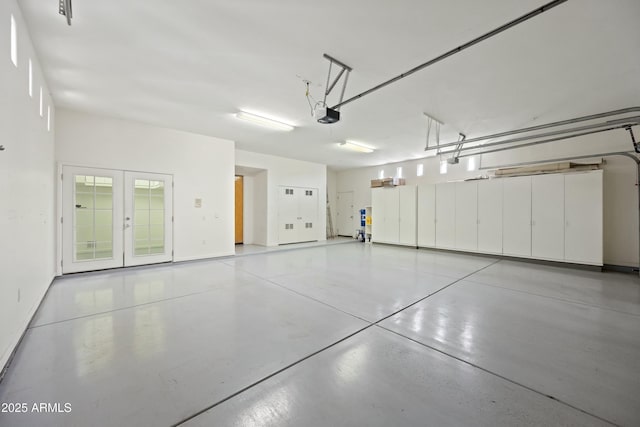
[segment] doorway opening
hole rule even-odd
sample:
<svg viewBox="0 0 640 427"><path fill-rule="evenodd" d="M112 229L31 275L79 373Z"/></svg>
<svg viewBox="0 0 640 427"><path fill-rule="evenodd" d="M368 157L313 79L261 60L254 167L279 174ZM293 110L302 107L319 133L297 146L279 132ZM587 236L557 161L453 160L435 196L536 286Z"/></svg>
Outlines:
<svg viewBox="0 0 640 427"><path fill-rule="evenodd" d="M243 244L244 238L244 205L243 201L244 195L244 178L240 175L236 175L235 178L235 245Z"/></svg>

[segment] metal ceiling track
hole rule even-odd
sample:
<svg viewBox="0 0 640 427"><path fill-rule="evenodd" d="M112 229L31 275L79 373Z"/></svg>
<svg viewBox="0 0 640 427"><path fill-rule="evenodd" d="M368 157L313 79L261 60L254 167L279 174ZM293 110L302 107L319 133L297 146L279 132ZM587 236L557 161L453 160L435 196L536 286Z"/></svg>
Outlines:
<svg viewBox="0 0 640 427"><path fill-rule="evenodd" d="M481 42L499 34L511 28L566 2L567 0L554 0L491 31L457 47L437 57L415 67L374 87L343 101L342 100L331 108L335 110L349 103L380 89L430 66L471 47Z"/></svg>
<svg viewBox="0 0 640 427"><path fill-rule="evenodd" d="M66 21L69 26L71 26L71 20L73 16L72 11L72 7L71 0L59 0L59 14L64 16L66 17Z"/></svg>
<svg viewBox="0 0 640 427"><path fill-rule="evenodd" d="M461 147L459 141L442 144L436 147L437 153L442 155L451 154L456 158L493 153L563 140L591 134L620 129L626 129L630 134L634 150L640 154L640 144L635 139L632 128L634 126L640 125L640 114L632 116L602 121L595 123L553 130L546 132L521 136L488 143L480 145ZM546 129L552 129L599 119L604 119L616 116L633 113L640 113L640 106L622 109L545 124L468 139L464 140L464 144L486 141L509 136L524 134ZM472 151L472 153L460 154L460 152ZM512 144L525 141L531 141L521 144ZM450 146L451 150L442 151Z"/></svg>
<svg viewBox="0 0 640 427"><path fill-rule="evenodd" d="M583 116L571 119L560 121L524 128L478 137L470 138L465 140L465 144L484 141L525 133L564 126L582 122L622 115L636 113L640 114L640 106L625 108L591 115ZM433 148L438 148L442 149L448 147L455 146L460 142L456 141L456 142L445 143ZM606 122L599 125L601 127L606 126ZM549 134L540 134L537 136L541 137Z"/></svg>

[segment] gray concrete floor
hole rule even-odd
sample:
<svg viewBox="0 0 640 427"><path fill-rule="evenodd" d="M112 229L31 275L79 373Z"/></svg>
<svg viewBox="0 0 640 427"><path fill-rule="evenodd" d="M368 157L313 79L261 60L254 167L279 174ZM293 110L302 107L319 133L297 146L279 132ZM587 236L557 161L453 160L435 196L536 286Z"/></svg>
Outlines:
<svg viewBox="0 0 640 427"><path fill-rule="evenodd" d="M337 245L313 245L285 250L255 252L232 258L65 277L54 282L0 386L0 403L27 403L28 413L0 413L0 426L403 426L640 425L640 280L634 275L602 273L441 252L349 242ZM65 413L34 413L33 403L59 403Z"/></svg>

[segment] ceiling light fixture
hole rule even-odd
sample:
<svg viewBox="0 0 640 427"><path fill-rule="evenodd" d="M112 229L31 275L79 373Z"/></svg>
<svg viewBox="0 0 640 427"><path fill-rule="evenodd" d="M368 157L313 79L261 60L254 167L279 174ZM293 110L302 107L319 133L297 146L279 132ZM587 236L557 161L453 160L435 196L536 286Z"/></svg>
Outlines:
<svg viewBox="0 0 640 427"><path fill-rule="evenodd" d="M370 147L363 144L347 140L347 141L339 143L339 146L356 151L364 153L371 153L375 150L374 149Z"/></svg>
<svg viewBox="0 0 640 427"><path fill-rule="evenodd" d="M258 115L249 112L241 111L237 113L236 112L235 117L241 120L273 129L281 130L286 131L292 131L294 128L294 126L289 124L278 121Z"/></svg>

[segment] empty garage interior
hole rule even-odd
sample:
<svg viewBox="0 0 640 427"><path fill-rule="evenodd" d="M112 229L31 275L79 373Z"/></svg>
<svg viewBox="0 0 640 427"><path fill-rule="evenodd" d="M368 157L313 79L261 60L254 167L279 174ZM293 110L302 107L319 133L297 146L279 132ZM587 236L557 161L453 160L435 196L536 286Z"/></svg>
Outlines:
<svg viewBox="0 0 640 427"><path fill-rule="evenodd" d="M168 1L2 0L0 12L0 426L640 426L640 189L640 4L637 0L405 1Z"/></svg>

